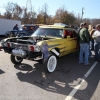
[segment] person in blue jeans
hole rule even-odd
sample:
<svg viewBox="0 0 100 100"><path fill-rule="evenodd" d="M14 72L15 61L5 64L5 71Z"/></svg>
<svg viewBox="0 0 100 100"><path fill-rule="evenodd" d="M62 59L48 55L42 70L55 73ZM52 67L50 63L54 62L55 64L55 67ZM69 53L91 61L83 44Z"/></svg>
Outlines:
<svg viewBox="0 0 100 100"><path fill-rule="evenodd" d="M94 32L92 37L94 38L94 46L95 58L96 61L100 62L100 24L97 24L96 27L96 31Z"/></svg>
<svg viewBox="0 0 100 100"><path fill-rule="evenodd" d="M89 44L85 43L80 43L80 48L79 61L80 64L83 63L86 65L89 65L88 59L89 57L89 50L88 52L89 48ZM84 53L84 57L83 55Z"/></svg>
<svg viewBox="0 0 100 100"><path fill-rule="evenodd" d="M89 65L89 60L88 62L89 56L89 49L90 45L89 47L90 41L90 35L88 30L88 26L86 22L84 23L83 24L83 28L80 30L79 35L80 40L79 38L80 47L79 60L80 65L82 63L84 63L85 65ZM83 55L84 53L84 57Z"/></svg>
<svg viewBox="0 0 100 100"><path fill-rule="evenodd" d="M96 61L100 62L100 50L99 52L100 46L100 42L94 42L94 46L95 58Z"/></svg>

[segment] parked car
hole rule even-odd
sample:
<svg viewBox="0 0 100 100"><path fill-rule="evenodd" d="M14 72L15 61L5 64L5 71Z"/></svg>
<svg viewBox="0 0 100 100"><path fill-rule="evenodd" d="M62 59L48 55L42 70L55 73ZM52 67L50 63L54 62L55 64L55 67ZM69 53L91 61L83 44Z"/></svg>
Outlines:
<svg viewBox="0 0 100 100"><path fill-rule="evenodd" d="M41 26L30 36L21 37L17 38L8 38L1 41L2 49L3 47L4 51L11 54L11 58L10 58L12 63L16 64L20 64L23 60L24 59L39 61L41 61L44 65L46 71L49 72L54 72L56 68L57 64L57 58L59 58L66 55L77 51L78 49L77 37L77 33L74 29L69 27L68 25L62 24L56 24L52 25Z"/></svg>
<svg viewBox="0 0 100 100"><path fill-rule="evenodd" d="M21 25L20 29L22 29L22 30L27 32L29 37L31 34L32 36L32 32L33 33L37 30L39 26L34 24L23 24L25 25Z"/></svg>
<svg viewBox="0 0 100 100"><path fill-rule="evenodd" d="M18 37L27 36L28 34L28 32L27 31L19 30L10 30L12 31L7 31L5 36L8 37Z"/></svg>
<svg viewBox="0 0 100 100"><path fill-rule="evenodd" d="M17 37L15 36L19 37L26 36L30 36L33 32L34 34L34 31L39 27L37 25L33 24L23 24L25 25L21 25L19 28L19 30L15 30L7 31L5 34L6 37Z"/></svg>

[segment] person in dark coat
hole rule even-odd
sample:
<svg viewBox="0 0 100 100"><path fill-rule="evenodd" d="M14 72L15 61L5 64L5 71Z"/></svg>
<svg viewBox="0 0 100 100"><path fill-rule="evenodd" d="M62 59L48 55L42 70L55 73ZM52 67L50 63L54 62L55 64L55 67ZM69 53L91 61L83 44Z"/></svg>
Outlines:
<svg viewBox="0 0 100 100"><path fill-rule="evenodd" d="M13 28L13 30L18 30L19 28L18 29L18 24L16 24Z"/></svg>

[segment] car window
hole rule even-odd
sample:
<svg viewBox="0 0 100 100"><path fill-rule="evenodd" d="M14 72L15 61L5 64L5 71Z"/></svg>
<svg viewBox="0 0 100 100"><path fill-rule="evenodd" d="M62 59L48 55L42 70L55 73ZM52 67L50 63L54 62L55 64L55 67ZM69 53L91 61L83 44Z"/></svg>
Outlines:
<svg viewBox="0 0 100 100"><path fill-rule="evenodd" d="M70 38L73 38L73 31L71 30L64 30L64 38L67 38L67 36L70 36Z"/></svg>
<svg viewBox="0 0 100 100"><path fill-rule="evenodd" d="M75 30L66 30L64 31L65 37L70 36L70 38L74 38L77 37L77 34Z"/></svg>
<svg viewBox="0 0 100 100"><path fill-rule="evenodd" d="M69 31L70 38L73 38L73 32L74 31L70 30Z"/></svg>
<svg viewBox="0 0 100 100"><path fill-rule="evenodd" d="M39 36L37 35L43 36L47 36L58 37L62 37L63 31L63 29L59 29L47 28L39 28L34 32L35 33L31 35L34 36Z"/></svg>

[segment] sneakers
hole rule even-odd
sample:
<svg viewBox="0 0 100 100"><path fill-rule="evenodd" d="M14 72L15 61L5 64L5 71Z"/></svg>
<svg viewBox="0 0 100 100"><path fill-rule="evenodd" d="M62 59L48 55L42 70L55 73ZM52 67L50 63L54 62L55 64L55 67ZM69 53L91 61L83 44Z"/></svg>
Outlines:
<svg viewBox="0 0 100 100"><path fill-rule="evenodd" d="M87 64L81 63L78 64L84 64L85 66L89 66L91 64L89 63ZM99 62L100 62L100 61L99 60Z"/></svg>

